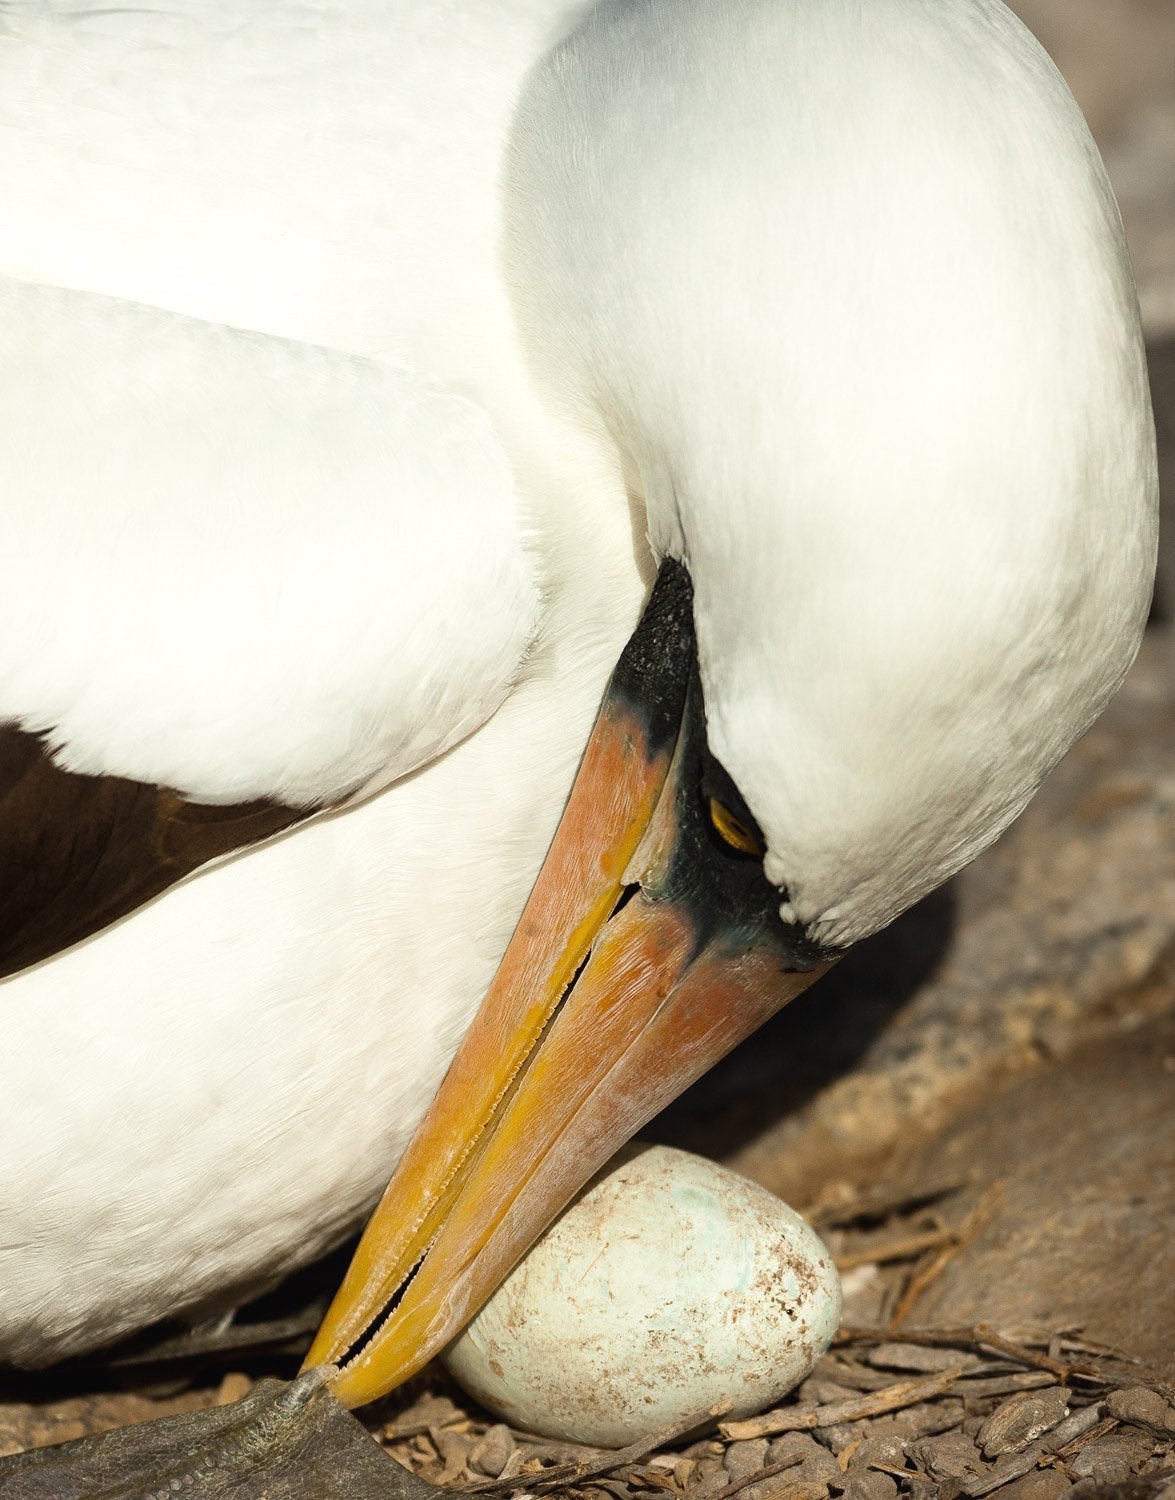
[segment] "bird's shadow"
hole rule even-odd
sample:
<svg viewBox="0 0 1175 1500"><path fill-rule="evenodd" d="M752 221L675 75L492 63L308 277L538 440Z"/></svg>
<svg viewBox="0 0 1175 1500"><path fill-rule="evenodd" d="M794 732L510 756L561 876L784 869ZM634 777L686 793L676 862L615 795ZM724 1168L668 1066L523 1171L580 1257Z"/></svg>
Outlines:
<svg viewBox="0 0 1175 1500"><path fill-rule="evenodd" d="M941 964L951 944L958 907L952 883L930 895L886 929L852 950L832 971L775 1016L641 1130L641 1137L722 1159L733 1155L803 1106L839 1078L852 1072L875 1041Z"/></svg>

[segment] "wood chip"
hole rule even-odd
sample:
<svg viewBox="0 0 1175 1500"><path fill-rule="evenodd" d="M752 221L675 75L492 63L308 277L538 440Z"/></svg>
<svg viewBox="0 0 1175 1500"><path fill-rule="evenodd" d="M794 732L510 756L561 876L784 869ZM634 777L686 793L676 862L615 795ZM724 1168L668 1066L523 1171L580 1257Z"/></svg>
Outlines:
<svg viewBox="0 0 1175 1500"><path fill-rule="evenodd" d="M978 1433L977 1441L985 1457L991 1460L1007 1453L1019 1452L1062 1421L1069 1413L1068 1401L1071 1393L1067 1388L1054 1385L1044 1390L1018 1393L1001 1402L986 1420Z"/></svg>
<svg viewBox="0 0 1175 1500"><path fill-rule="evenodd" d="M964 1484L961 1494L976 1500L1029 1473L1042 1461L1054 1455L1064 1458L1079 1450L1085 1444L1093 1441L1115 1425L1112 1419L1099 1420L1097 1408L1091 1407L1073 1413L1043 1438L1032 1444L1020 1454L1005 1455L987 1474Z"/></svg>

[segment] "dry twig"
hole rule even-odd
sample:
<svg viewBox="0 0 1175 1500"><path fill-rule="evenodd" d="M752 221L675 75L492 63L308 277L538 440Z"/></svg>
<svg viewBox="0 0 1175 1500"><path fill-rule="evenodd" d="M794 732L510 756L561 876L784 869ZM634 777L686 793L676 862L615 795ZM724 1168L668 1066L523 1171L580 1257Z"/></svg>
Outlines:
<svg viewBox="0 0 1175 1500"><path fill-rule="evenodd" d="M779 1408L742 1421L720 1423L719 1432L727 1440L736 1440L771 1436L785 1432L825 1427L861 1420L911 1406L946 1393L963 1372L964 1366L958 1365L923 1379L899 1382L856 1399L815 1405Z"/></svg>
<svg viewBox="0 0 1175 1500"><path fill-rule="evenodd" d="M912 1258L929 1250L955 1244L955 1232L949 1229L931 1229L867 1249L841 1254L833 1258L838 1270L843 1272L863 1265L888 1263Z"/></svg>
<svg viewBox="0 0 1175 1500"><path fill-rule="evenodd" d="M917 1302L959 1252L973 1241L993 1215L1002 1191L1002 1183L996 1181L984 1194L945 1244L928 1260L914 1272L889 1320L890 1331L898 1330Z"/></svg>

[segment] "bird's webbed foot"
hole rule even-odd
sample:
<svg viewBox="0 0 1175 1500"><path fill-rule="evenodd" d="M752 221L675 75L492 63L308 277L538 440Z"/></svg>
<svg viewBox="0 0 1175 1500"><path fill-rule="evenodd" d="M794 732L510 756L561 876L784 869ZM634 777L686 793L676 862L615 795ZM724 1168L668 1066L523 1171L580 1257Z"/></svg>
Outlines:
<svg viewBox="0 0 1175 1500"><path fill-rule="evenodd" d="M332 1397L320 1372L311 1370L290 1383L264 1379L239 1402L132 1426L0 1459L0 1500L157 1500L221 1500L402 1500L431 1500L440 1492L388 1457L359 1422Z"/></svg>

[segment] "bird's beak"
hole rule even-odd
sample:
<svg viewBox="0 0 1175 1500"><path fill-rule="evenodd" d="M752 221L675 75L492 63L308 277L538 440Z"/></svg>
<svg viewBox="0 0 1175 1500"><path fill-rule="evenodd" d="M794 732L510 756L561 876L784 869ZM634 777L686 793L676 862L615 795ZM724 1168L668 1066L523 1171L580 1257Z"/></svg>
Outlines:
<svg viewBox="0 0 1175 1500"><path fill-rule="evenodd" d="M575 1192L646 1121L825 968L788 953L778 940L777 895L754 869L765 895L748 903L715 898L699 847L698 738L704 733L692 632L692 600L684 568L663 566L649 605L612 678L556 837L489 992L424 1119L383 1196L306 1361L335 1364L332 1392L349 1407L373 1400L406 1379L457 1335Z"/></svg>

